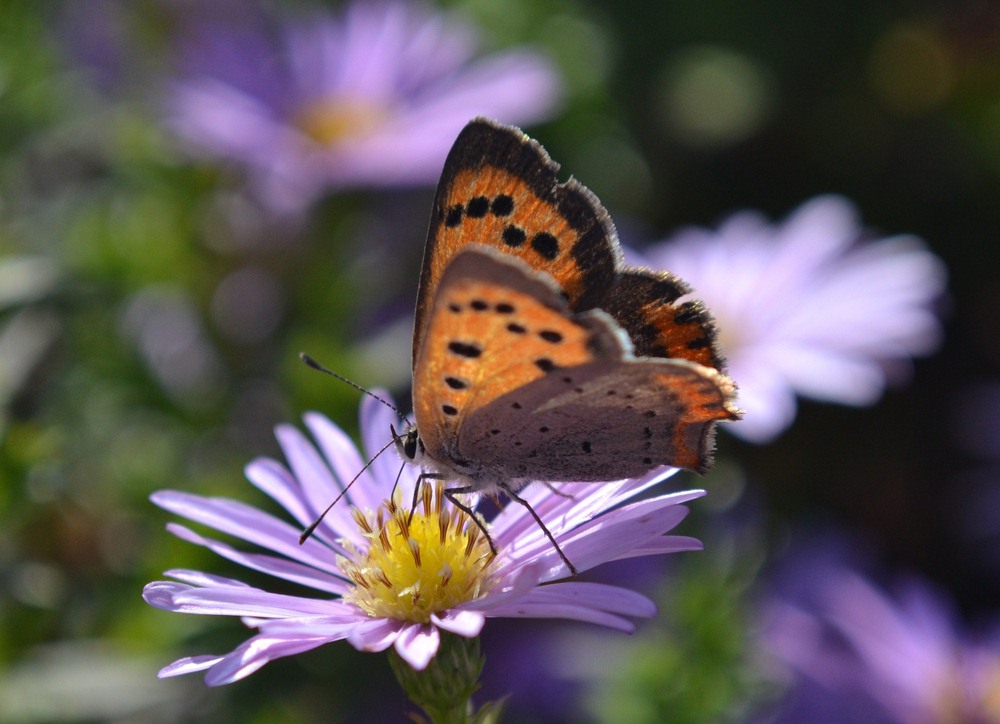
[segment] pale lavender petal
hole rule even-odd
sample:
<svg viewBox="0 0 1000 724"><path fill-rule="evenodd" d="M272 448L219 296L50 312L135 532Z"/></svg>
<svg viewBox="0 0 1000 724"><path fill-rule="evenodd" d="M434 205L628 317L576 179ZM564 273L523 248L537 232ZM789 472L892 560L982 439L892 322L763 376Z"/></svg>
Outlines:
<svg viewBox="0 0 1000 724"><path fill-rule="evenodd" d="M175 89L174 111L169 120L170 127L195 148L209 150L217 154L243 157L252 163L259 163L261 153L266 149L253 145L262 139L271 138L275 132L275 120L268 109L252 97L228 85L205 78L183 85L178 85Z"/></svg>
<svg viewBox="0 0 1000 724"><path fill-rule="evenodd" d="M471 611L487 611L496 606L515 602L532 591L539 585L542 575L547 572L547 566L542 562L535 560L515 569L506 575L502 584L491 590L487 597L471 600L463 603L452 610Z"/></svg>
<svg viewBox="0 0 1000 724"><path fill-rule="evenodd" d="M168 569L164 574L183 582L194 586L209 587L231 587L248 589L253 588L244 582L230 578L188 569Z"/></svg>
<svg viewBox="0 0 1000 724"><path fill-rule="evenodd" d="M545 522L557 539L562 532L572 530L580 524L662 482L676 473L677 468L660 468L652 470L640 478L602 483L576 483L552 484L548 487L540 483L532 484L520 493ZM527 534L538 532L537 524L524 506L510 502L491 523L491 534L499 541L521 539ZM674 502L681 503L704 494L703 491L685 491Z"/></svg>
<svg viewBox="0 0 1000 724"><path fill-rule="evenodd" d="M700 540L686 536L660 536L650 541L636 546L624 554L616 557L611 560L622 560L630 558L679 552L703 550L704 546Z"/></svg>
<svg viewBox="0 0 1000 724"><path fill-rule="evenodd" d="M872 670L881 672L886 684L899 687L912 692L920 692L924 682L947 674L939 669L950 657L951 638L941 642L945 648L941 651L929 637L919 635L922 631L913 627L910 621L887 600L858 576L845 574L829 581L830 609L836 612L833 622L851 641L858 651L863 663ZM897 665L901 660L907 661L907 667Z"/></svg>
<svg viewBox="0 0 1000 724"><path fill-rule="evenodd" d="M584 571L625 554L635 547L674 528L688 511L678 507L660 508L640 503L635 505L645 511L640 517L625 514L621 511L613 511L620 514L611 521L605 522L599 519L583 526L561 545L566 556L572 561L579 571Z"/></svg>
<svg viewBox="0 0 1000 724"><path fill-rule="evenodd" d="M355 648L360 651L375 652L382 651L394 644L406 624L403 622L391 619L370 619L366 621L362 621L349 631L347 641Z"/></svg>
<svg viewBox="0 0 1000 724"><path fill-rule="evenodd" d="M678 496L666 496L639 502L606 513L557 538L564 553L579 571L583 571L627 553L631 548L673 528L687 515L687 509L673 503L675 499L695 497L700 491L691 491ZM564 574L558 554L544 533L536 525L536 530L525 533L515 541L503 541L507 559L497 568L500 573L534 558L547 563L551 567L542 580L551 580Z"/></svg>
<svg viewBox="0 0 1000 724"><path fill-rule="evenodd" d="M294 635L286 637L259 635L245 642L210 669L205 678L206 685L217 686L234 682L246 677L274 659L305 652L329 642L326 638L307 639Z"/></svg>
<svg viewBox="0 0 1000 724"><path fill-rule="evenodd" d="M264 619L256 620L247 625L258 628L262 634L282 636L297 634L307 638L326 638L332 641L346 639L355 627L371 623L373 619L353 607L345 606L341 611L334 615L307 616L296 618Z"/></svg>
<svg viewBox="0 0 1000 724"><path fill-rule="evenodd" d="M310 503L312 520L329 506L363 467L363 462L353 445L344 433L326 419L326 424L321 432L311 429L325 456L326 460L299 430L289 425L279 425L275 432L294 476L301 488L301 496ZM320 528L329 531L349 531L357 529L350 517L349 505L331 509ZM308 426L313 417L307 413L304 417ZM352 500L352 493L348 492L345 502Z"/></svg>
<svg viewBox="0 0 1000 724"><path fill-rule="evenodd" d="M539 603L531 601L529 595L528 600L519 601L515 603L502 605L489 609L485 614L490 617L531 618L559 618L579 621L596 624L628 633L632 633L635 629L635 625L629 620L616 615L584 606L543 602Z"/></svg>
<svg viewBox="0 0 1000 724"><path fill-rule="evenodd" d="M256 508L237 501L219 498L207 498L177 491L159 491L150 496L154 503L164 509L215 529L269 549L321 570L330 570L330 551L323 544L311 539L299 546L298 540L300 532L285 522Z"/></svg>
<svg viewBox="0 0 1000 724"><path fill-rule="evenodd" d="M148 584L144 592L149 590L148 602L157 607L177 612L210 615L248 616L272 618L279 617L298 617L306 614L327 615L345 609L345 605L336 600L326 600L276 594L253 588L198 588L179 583L171 585L168 581Z"/></svg>
<svg viewBox="0 0 1000 724"><path fill-rule="evenodd" d="M485 617L478 612L463 610L451 610L438 614L432 614L431 619L436 626L448 632L468 638L478 636L485 622Z"/></svg>
<svg viewBox="0 0 1000 724"><path fill-rule="evenodd" d="M369 459L373 461L371 466L373 478L380 481L394 481L399 475L401 488L404 495L412 491L412 485L408 485L415 477L415 466L407 465L400 476L403 463L395 448L392 435L392 428L399 434L405 429L406 423L400 419L400 415L387 405L396 405L388 392L379 388L371 391L388 404L383 403L366 396L361 405L361 421L360 426L363 446ZM389 447L383 452L379 453L387 443ZM389 497L384 492L382 497Z"/></svg>
<svg viewBox="0 0 1000 724"><path fill-rule="evenodd" d="M308 566L282 558L267 555L243 553L223 543L203 537L183 526L171 523L167 527L169 531L181 539L207 548L227 559L249 568L313 588L338 595L345 595L351 588L333 565L328 568L330 572L320 571Z"/></svg>
<svg viewBox="0 0 1000 724"><path fill-rule="evenodd" d="M437 628L429 625L419 624L412 624L403 628L399 635L395 640L394 647L398 654L414 669L419 671L425 668L437 652L440 641L440 635Z"/></svg>
<svg viewBox="0 0 1000 724"><path fill-rule="evenodd" d="M201 655L203 656L185 657L180 659L162 668L158 673L158 678L165 678L187 674L205 670L213 666L224 658L221 656Z"/></svg>
<svg viewBox="0 0 1000 724"><path fill-rule="evenodd" d="M757 361L744 362L730 366L732 377L739 380L738 405L744 412L743 419L736 424L725 427L733 434L754 443L761 444L771 442L793 422L797 411L797 402L793 390L773 365L769 367Z"/></svg>
<svg viewBox="0 0 1000 724"><path fill-rule="evenodd" d="M168 581L155 581L145 585L143 589L143 599L149 604L157 608L165 610L175 610L174 603L174 595L187 588L182 584Z"/></svg>
<svg viewBox="0 0 1000 724"><path fill-rule="evenodd" d="M533 483L520 492L522 496L548 525L557 532L570 528L576 522L587 519L608 506L608 502L622 485L623 480L605 483L582 483L552 484L550 488L541 483ZM509 502L490 524L496 540L508 541L521 539L527 534L537 531L537 524L526 508L514 502Z"/></svg>
<svg viewBox="0 0 1000 724"><path fill-rule="evenodd" d="M244 467L244 474L252 484L277 502L295 518L301 525L306 526L314 519L315 513L303 498L299 483L283 465L270 458L257 458Z"/></svg>
<svg viewBox="0 0 1000 724"><path fill-rule="evenodd" d="M306 423L316 439L324 455L333 467L343 484L358 478L344 497L350 504L363 510L375 509L387 496L392 483L377 479L367 471L362 472L366 462L361 457L351 439L325 416L315 413L305 415ZM346 505L342 511L346 519L350 515Z"/></svg>
<svg viewBox="0 0 1000 724"><path fill-rule="evenodd" d="M549 604L588 607L624 616L653 617L657 611L655 603L647 597L637 592L617 586L592 582L568 581L557 585L543 586L536 589L518 603L529 602L539 604Z"/></svg>

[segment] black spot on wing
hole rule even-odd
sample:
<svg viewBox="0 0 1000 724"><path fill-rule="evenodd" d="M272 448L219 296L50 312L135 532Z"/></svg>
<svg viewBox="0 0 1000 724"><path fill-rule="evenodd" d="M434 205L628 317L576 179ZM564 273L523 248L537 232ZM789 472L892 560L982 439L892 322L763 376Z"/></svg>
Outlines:
<svg viewBox="0 0 1000 724"><path fill-rule="evenodd" d="M542 371L547 373L555 370L557 366L554 361L548 358L539 358L534 360L534 364Z"/></svg>
<svg viewBox="0 0 1000 724"><path fill-rule="evenodd" d="M484 218L490 208L490 201L484 196L478 196L470 199L466 206L466 215L470 218Z"/></svg>
<svg viewBox="0 0 1000 724"><path fill-rule="evenodd" d="M477 358L481 356L483 350L478 344L472 343L466 343L454 340L448 343L448 350L456 355L468 358Z"/></svg>
<svg viewBox="0 0 1000 724"><path fill-rule="evenodd" d="M506 194L502 194L495 197L491 205L491 211L495 216L502 217L510 215L513 211L514 205L512 197Z"/></svg>
<svg viewBox="0 0 1000 724"><path fill-rule="evenodd" d="M531 241L531 246L540 256L549 261L555 260L559 255L560 249L558 239L550 233L544 232L540 232L533 237Z"/></svg>
<svg viewBox="0 0 1000 724"><path fill-rule="evenodd" d="M502 233L502 240L508 247L517 248L523 245L527 237L525 231L519 227L512 225L506 227Z"/></svg>
<svg viewBox="0 0 1000 724"><path fill-rule="evenodd" d="M463 217L463 206L459 204L458 205L454 205L449 208L445 217L444 223L447 228L454 228L460 225Z"/></svg>

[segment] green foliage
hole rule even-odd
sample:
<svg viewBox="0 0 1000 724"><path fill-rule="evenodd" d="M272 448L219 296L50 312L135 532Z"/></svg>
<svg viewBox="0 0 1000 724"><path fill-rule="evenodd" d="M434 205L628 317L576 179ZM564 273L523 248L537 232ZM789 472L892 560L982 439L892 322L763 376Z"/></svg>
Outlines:
<svg viewBox="0 0 1000 724"><path fill-rule="evenodd" d="M685 555L677 569L673 569L656 597L660 612L656 619L641 627L605 680L598 682L588 700L600 722L670 722L674 724L705 724L743 721L771 688L758 665L757 645L754 639L750 587L761 561L760 552L744 546L738 555L720 539L718 549Z"/></svg>

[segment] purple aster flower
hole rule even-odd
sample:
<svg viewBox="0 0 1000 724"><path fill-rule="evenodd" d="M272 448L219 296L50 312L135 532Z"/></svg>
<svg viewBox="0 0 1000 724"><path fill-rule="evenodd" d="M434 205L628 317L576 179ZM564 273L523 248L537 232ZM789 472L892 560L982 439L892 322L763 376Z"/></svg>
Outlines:
<svg viewBox="0 0 1000 724"><path fill-rule="evenodd" d="M204 33L188 54L188 77L176 85L172 101L172 126L196 152L245 165L263 199L278 210L297 210L328 189L434 183L457 133L472 116L483 115L522 125L543 119L554 109L560 81L552 65L535 51L517 49L473 61L475 37L471 27L409 2L355 2L349 5L340 17L321 16L286 25L279 41L260 33L236 33L227 27Z"/></svg>
<svg viewBox="0 0 1000 724"><path fill-rule="evenodd" d="M382 651L391 647L417 671L426 667L438 650L441 631L476 638L488 617L560 618L586 621L630 633L634 627L629 617L652 617L656 606L645 596L612 584L567 580L568 571L558 552L522 505L506 505L488 525L499 555L492 557L488 541L471 519L442 499L439 488L426 484L411 520L409 502L420 471L406 465L393 492L401 461L379 456L303 545L298 544L299 531L316 517L365 463L345 433L323 416L312 412L304 417L316 445L292 426L280 426L276 433L289 465L261 458L247 466L247 478L286 509L297 522L289 523L241 502L174 491L154 493L154 503L172 512L270 551L245 552L174 523L167 526L172 533L241 565L313 589L314 595L276 594L233 579L190 570L167 571L172 580L147 584L143 598L153 606L176 612L238 616L258 633L228 654L185 657L162 669L161 677L207 670L208 685L226 684L245 677L273 659L303 652L340 639L363 651ZM524 494L566 555L581 572L608 561L701 548L697 539L666 535L688 512L680 503L702 496L704 491L687 491L627 502L670 474L670 470L636 479L608 483L529 487ZM362 434L370 454L387 442L395 414L371 399L362 403Z"/></svg>
<svg viewBox="0 0 1000 724"><path fill-rule="evenodd" d="M732 378L739 383L739 405L747 412L741 424L726 429L753 442L769 442L791 424L796 412L795 394L825 401L859 406L873 404L884 390L889 372L905 371L911 356L930 352L938 342L941 326L930 304L943 293L946 275L942 262L915 237L903 235L864 243L855 208L844 198L823 195L805 203L780 225L771 225L757 212L741 212L730 217L716 230L689 228L647 251L648 261L684 278L715 316Z"/></svg>
<svg viewBox="0 0 1000 724"><path fill-rule="evenodd" d="M1000 640L994 635L976 638L960 630L950 601L924 583L912 579L895 598L886 595L859 574L843 566L822 565L809 570L799 584L808 594L776 598L768 607L764 629L765 646L789 672L795 684L779 715L767 721L897 722L901 724L933 724L937 722L965 722L977 724L1000 721Z"/></svg>

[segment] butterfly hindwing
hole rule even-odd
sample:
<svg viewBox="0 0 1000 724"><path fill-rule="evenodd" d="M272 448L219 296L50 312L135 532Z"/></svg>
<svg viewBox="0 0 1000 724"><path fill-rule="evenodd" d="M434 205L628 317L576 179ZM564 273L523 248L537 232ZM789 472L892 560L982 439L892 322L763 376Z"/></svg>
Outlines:
<svg viewBox="0 0 1000 724"><path fill-rule="evenodd" d="M540 479L554 481L598 481L640 476L659 465L672 465L703 472L709 467L713 443L714 422L732 417L715 372L682 360L622 360L606 359L576 367L552 371L545 377L511 392L477 411L461 426L459 451L502 479Z"/></svg>
<svg viewBox="0 0 1000 724"><path fill-rule="evenodd" d="M416 362L438 283L453 257L470 243L482 244L523 260L527 265L556 279L571 309L580 311L597 306L618 277L620 250L611 218L593 193L573 179L560 184L556 176L559 167L539 144L518 129L481 118L470 122L461 132L447 158L435 198L422 267L416 313L413 354Z"/></svg>

